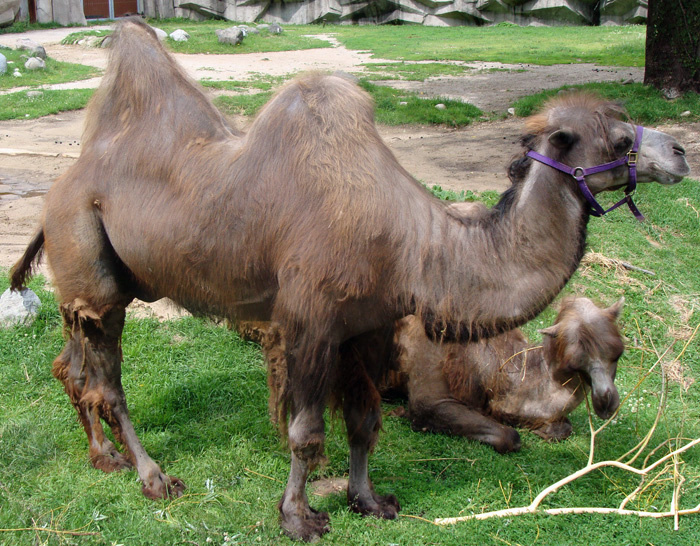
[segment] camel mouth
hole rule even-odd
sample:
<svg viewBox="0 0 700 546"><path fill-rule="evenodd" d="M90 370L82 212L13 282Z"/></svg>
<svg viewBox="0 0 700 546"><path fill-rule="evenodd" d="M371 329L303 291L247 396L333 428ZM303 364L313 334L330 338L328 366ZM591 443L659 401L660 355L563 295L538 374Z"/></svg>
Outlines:
<svg viewBox="0 0 700 546"><path fill-rule="evenodd" d="M650 179L664 185L673 185L679 183L690 174L691 170L685 158L684 152L678 155L676 164L672 165L663 165L656 161L650 162Z"/></svg>
<svg viewBox="0 0 700 546"><path fill-rule="evenodd" d="M592 396L593 407L596 414L600 419L606 420L613 416L619 406L619 395L616 389L613 388L600 395L594 392Z"/></svg>

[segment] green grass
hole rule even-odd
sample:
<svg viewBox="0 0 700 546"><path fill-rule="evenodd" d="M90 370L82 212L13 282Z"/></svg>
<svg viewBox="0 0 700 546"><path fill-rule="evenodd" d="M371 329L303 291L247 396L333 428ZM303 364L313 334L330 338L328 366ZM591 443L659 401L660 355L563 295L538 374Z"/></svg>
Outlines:
<svg viewBox="0 0 700 546"><path fill-rule="evenodd" d="M519 99L513 104L517 116L528 116L538 110L546 100L556 95L560 90L581 89L592 91L608 99L621 102L626 108L631 118L639 123L648 124L655 124L671 121L691 122L700 119L700 95L690 92L673 101L667 100L660 91L652 87L636 83L625 85L614 83L589 83L581 85L567 86L562 88L545 91ZM685 112L691 112L686 116L680 116Z"/></svg>
<svg viewBox="0 0 700 546"><path fill-rule="evenodd" d="M481 110L470 104L443 98L425 98L416 93L396 90L388 87L373 84L367 81L361 81L360 84L374 99L376 110L375 116L378 123L389 125L414 124L427 124L446 125L456 127L468 125L483 116ZM436 105L442 103L447 107L443 110L437 110Z"/></svg>
<svg viewBox="0 0 700 546"><path fill-rule="evenodd" d="M309 36L307 30L319 28L300 25L293 25L285 26L283 34L275 35L263 30L260 34L249 34L240 45L220 44L214 31L235 26L236 23L219 20L204 21L195 23L186 19L167 19L163 20L148 20L149 24L162 30L169 34L178 29L183 29L191 36L187 42L177 42L167 37L165 43L170 50L177 53L231 54L288 51L330 47L327 41ZM111 32L79 31L69 35L62 42L66 44L75 43L86 36L111 34Z"/></svg>
<svg viewBox="0 0 700 546"><path fill-rule="evenodd" d="M417 64L403 61L398 63L367 63L364 65L365 71L361 74L363 78L373 80L394 80L398 79L410 81L423 81L431 77L448 76L462 76L473 70L464 66L454 64L429 62Z"/></svg>
<svg viewBox="0 0 700 546"><path fill-rule="evenodd" d="M0 330L0 543L23 546L33 544L293 544L278 530L276 506L287 478L289 457L267 419L265 373L259 348L213 322L191 318L160 323L151 319L129 318L124 336L124 383L134 424L146 449L169 472L188 483L187 496L173 501L151 501L142 497L134 470L108 475L90 468L86 440L60 384L50 376L51 363L63 345L60 317L52 294L44 290L41 278L31 284L44 302L38 320L31 326ZM505 457L482 445L460 438L414 432L404 419L387 415L393 406L385 405L384 426L369 468L378 492L398 495L403 515L396 521L365 519L348 512L343 494L322 498L311 495L311 505L331 513L332 532L323 538L321 544L501 545L530 544L574 545L647 544L681 546L700 543L697 516L681 518L679 532L672 531L672 521L610 516L529 516L437 527L423 520L524 505L541 489L585 465L589 437L584 406L572 413L575 434L560 444L548 444L522 430L523 450ZM696 310L700 304L700 218L700 183L688 179L676 186L642 185L636 201L648 220L641 224L623 209L589 223L589 250L654 271L654 276L585 263L563 292L586 295L609 305L622 295L627 299L620 321L628 345L616 379L621 394L628 393L664 349L673 346L664 361L680 360L686 378L700 380L700 337L695 336L680 355L699 322ZM661 382L658 370L624 404L619 418L598 440L597 460L616 458L639 441L652 422ZM545 506L616 506L636 485L636 480L618 470L599 471L557 493ZM700 381L686 389L669 381L667 408L646 453L669 437L700 437ZM348 476L348 453L342 425L329 426L326 450L330 462L311 477ZM680 504L685 508L700 504L700 449L684 453L680 470L687 478ZM664 482L650 486L629 508L655 510L667 508L673 484ZM525 328L534 340L537 328L550 324L555 312L549 309ZM437 187L439 196L474 200L475 194L454 195ZM94 533L88 536L71 536L59 531ZM0 274L0 292L7 287L7 277ZM7 529L46 528L40 531L7 531Z"/></svg>
<svg viewBox="0 0 700 546"><path fill-rule="evenodd" d="M270 91L259 93L229 96L225 95L218 96L214 98L214 103L217 108L226 115L238 115L253 116L269 101L273 93Z"/></svg>
<svg viewBox="0 0 700 546"><path fill-rule="evenodd" d="M339 26L332 28L339 40L349 49L369 51L377 58L399 60L427 60L494 61L512 64L526 63L545 65L587 62L613 66L644 66L645 26L602 27L520 27L512 25L499 25L488 27L426 27L418 25L407 25L390 27L369 25L357 27ZM330 32L326 26L323 32Z"/></svg>
<svg viewBox="0 0 700 546"><path fill-rule="evenodd" d="M288 78L281 76L272 76L264 74L258 74L254 79L242 81L232 80L222 80L204 79L200 81L202 86L213 89L220 90L242 92L248 92L249 90L256 89L262 91L270 91L284 83Z"/></svg>
<svg viewBox="0 0 700 546"><path fill-rule="evenodd" d="M58 113L85 108L95 89L75 89L73 90L41 90L41 95L37 97L29 97L26 90L0 95L0 120L23 119L32 119Z"/></svg>
<svg viewBox="0 0 700 546"><path fill-rule="evenodd" d="M482 116L482 111L470 104L452 100L437 98L423 98L417 93L396 90L391 88L373 84L362 80L359 84L371 94L375 102L375 117L377 122L386 125L419 124L432 124L459 127L470 124ZM214 104L227 115L255 115L272 96L272 91L262 93L217 96L214 100ZM237 88L243 82L206 82L206 86L218 88ZM447 107L443 111L435 108L440 102Z"/></svg>
<svg viewBox="0 0 700 546"><path fill-rule="evenodd" d="M0 52L8 59L8 71L0 76L0 90L7 90L21 86L31 87L84 80L101 75L101 71L96 68L78 64L62 62L51 58L46 58L46 69L31 71L24 68L25 59L21 56L27 56L27 51L0 48ZM13 72L15 67L19 69L22 77L14 77Z"/></svg>
<svg viewBox="0 0 700 546"><path fill-rule="evenodd" d="M327 47L327 42L308 36L331 33L349 49L371 52L375 58L405 61L494 61L512 64L526 63L544 65L587 62L615 66L644 66L645 26L600 27L521 27L501 24L489 27L427 27L418 25L375 26L319 25L285 25L282 35L274 36L264 33L259 36L249 35L240 46L227 46L218 44L214 31L235 24L223 21L194 22L185 19L149 20L149 22L169 33L178 28L186 30L191 36L190 41L182 43L167 40L168 45L175 51L183 53L219 53L273 51Z"/></svg>

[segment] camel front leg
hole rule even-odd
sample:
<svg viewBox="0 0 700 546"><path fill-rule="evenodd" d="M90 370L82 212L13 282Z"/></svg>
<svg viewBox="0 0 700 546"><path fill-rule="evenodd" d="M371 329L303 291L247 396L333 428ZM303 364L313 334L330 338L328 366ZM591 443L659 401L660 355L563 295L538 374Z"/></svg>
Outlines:
<svg viewBox="0 0 700 546"><path fill-rule="evenodd" d="M68 394L77 410L90 442L90 456L94 466L105 471L119 470L135 465L143 486L143 494L150 498L164 498L181 495L185 485L178 479L166 476L155 462L149 457L138 438L129 417L121 379L121 335L124 323L125 309L123 305L116 305L97 310L93 309L84 302L77 300L61 307L64 317L71 330L71 338L54 364L54 375L61 379ZM110 426L117 441L124 446L126 453L122 456L105 436L99 418L104 419Z"/></svg>
<svg viewBox="0 0 700 546"><path fill-rule="evenodd" d="M400 507L397 498L393 495L377 495L368 474L368 466L369 454L376 444L381 423L381 397L372 380L367 375L362 365L353 368L353 375L347 378L343 407L350 449L350 464L347 497L350 509L362 515L370 515L385 519L396 519ZM364 403L357 403L360 399Z"/></svg>
<svg viewBox="0 0 700 546"><path fill-rule="evenodd" d="M319 464L325 460L323 453L324 438L323 404L305 408L291 416L289 428L289 444L291 451L291 468L287 485L278 507L280 514L280 524L286 534L292 538L307 541L314 541L330 530L328 513L316 511L310 507L306 491L306 485L309 473Z"/></svg>
<svg viewBox="0 0 700 546"><path fill-rule="evenodd" d="M466 437L491 445L499 453L518 451L521 445L520 436L516 430L497 421L473 409L454 399L446 398L437 400L429 399L412 399L409 392L410 407L409 414L414 430L439 432Z"/></svg>

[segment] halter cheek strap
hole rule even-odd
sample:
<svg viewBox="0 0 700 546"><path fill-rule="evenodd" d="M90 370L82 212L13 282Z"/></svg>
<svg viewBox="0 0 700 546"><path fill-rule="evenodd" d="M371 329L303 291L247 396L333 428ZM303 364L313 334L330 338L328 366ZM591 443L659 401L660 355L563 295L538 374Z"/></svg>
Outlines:
<svg viewBox="0 0 700 546"><path fill-rule="evenodd" d="M577 182L579 188L591 208L590 215L600 217L626 203L630 210L639 221L643 221L644 217L631 199L637 184L637 175L636 168L638 156L638 152L641 142L643 130L643 126L636 126L634 144L628 153L615 161L587 168L579 167L570 167L534 151L529 151L526 155L535 160L572 176ZM599 204L588 187L585 181L586 176L613 169L626 164L628 166L629 174L628 184L625 190L625 197L606 210Z"/></svg>

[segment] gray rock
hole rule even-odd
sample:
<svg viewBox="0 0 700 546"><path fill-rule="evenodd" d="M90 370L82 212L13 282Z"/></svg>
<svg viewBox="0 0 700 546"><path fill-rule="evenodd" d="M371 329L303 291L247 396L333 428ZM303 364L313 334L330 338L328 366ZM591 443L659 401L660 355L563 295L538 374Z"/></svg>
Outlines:
<svg viewBox="0 0 700 546"><path fill-rule="evenodd" d="M8 327L21 324L29 324L36 316L41 303L37 295L29 289L22 290L21 292L13 292L8 289L0 297L0 326L4 327Z"/></svg>
<svg viewBox="0 0 700 546"><path fill-rule="evenodd" d="M270 25L268 24L260 24L255 28L260 31L269 31Z"/></svg>
<svg viewBox="0 0 700 546"><path fill-rule="evenodd" d="M0 74L3 74L7 72L8 64L7 66L7 61L6 57L2 54L0 52Z"/></svg>
<svg viewBox="0 0 700 546"><path fill-rule="evenodd" d="M35 90L29 90L31 91L27 91L26 96L29 98L37 98L42 96L45 94L41 91Z"/></svg>
<svg viewBox="0 0 700 546"><path fill-rule="evenodd" d="M671 100L675 100L679 98L682 94L681 93L678 89L674 88L666 88L662 90L662 93L666 99Z"/></svg>
<svg viewBox="0 0 700 546"><path fill-rule="evenodd" d="M31 57L37 57L42 59L46 59L46 53L44 47L40 44L28 38L22 38L17 40L16 45L16 49L28 51Z"/></svg>
<svg viewBox="0 0 700 546"><path fill-rule="evenodd" d="M30 57L24 64L25 68L32 71L37 70L41 70L45 69L46 65L44 60L38 57Z"/></svg>
<svg viewBox="0 0 700 546"><path fill-rule="evenodd" d="M166 32L159 28L155 27L151 27L160 41L164 41L168 36Z"/></svg>
<svg viewBox="0 0 700 546"><path fill-rule="evenodd" d="M439 110L446 110L446 105L442 103L440 103L436 105L435 108Z"/></svg>
<svg viewBox="0 0 700 546"><path fill-rule="evenodd" d="M21 0L0 0L0 27L6 27L13 24L19 14L21 6Z"/></svg>
<svg viewBox="0 0 700 546"><path fill-rule="evenodd" d="M174 31L169 35L171 39L177 42L185 42L189 40L190 36L187 32L181 29L178 29Z"/></svg>
<svg viewBox="0 0 700 546"><path fill-rule="evenodd" d="M244 37L244 33L240 28L236 27L231 27L226 29L217 29L216 34L219 42L234 45L238 45L243 41Z"/></svg>
<svg viewBox="0 0 700 546"><path fill-rule="evenodd" d="M269 32L272 34L281 34L283 31L282 27L278 24L276 23L272 23L269 28Z"/></svg>

